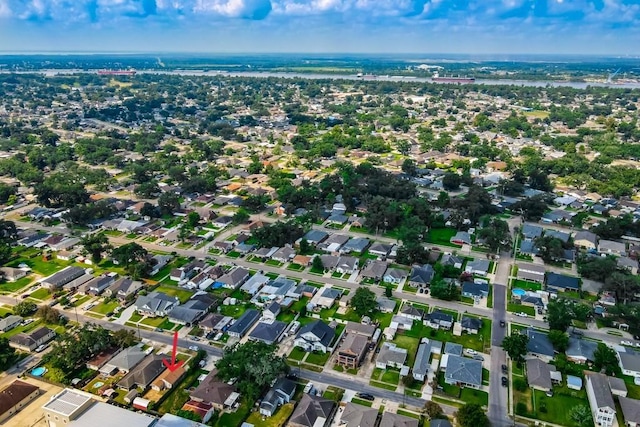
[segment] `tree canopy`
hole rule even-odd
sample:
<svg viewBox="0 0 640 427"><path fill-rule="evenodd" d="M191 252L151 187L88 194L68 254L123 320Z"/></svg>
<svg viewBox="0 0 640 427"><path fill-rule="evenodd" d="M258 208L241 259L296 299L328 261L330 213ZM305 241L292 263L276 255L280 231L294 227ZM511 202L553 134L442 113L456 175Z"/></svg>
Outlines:
<svg viewBox="0 0 640 427"><path fill-rule="evenodd" d="M375 294L368 288L362 286L357 288L353 296L350 301L350 304L354 311L360 316L369 315L377 308L377 302Z"/></svg>

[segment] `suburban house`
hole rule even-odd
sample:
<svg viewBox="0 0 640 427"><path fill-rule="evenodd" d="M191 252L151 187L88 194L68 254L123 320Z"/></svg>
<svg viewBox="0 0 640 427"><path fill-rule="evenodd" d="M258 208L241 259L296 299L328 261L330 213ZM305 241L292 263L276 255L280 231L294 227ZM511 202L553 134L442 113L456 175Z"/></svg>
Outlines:
<svg viewBox="0 0 640 427"><path fill-rule="evenodd" d="M98 371L110 360L120 351L116 348L112 348L103 351L98 354L94 356L85 363L85 366L89 369Z"/></svg>
<svg viewBox="0 0 640 427"><path fill-rule="evenodd" d="M40 391L39 387L20 380L15 380L0 392L0 424L2 424L12 416L28 405L32 401L40 396Z"/></svg>
<svg viewBox="0 0 640 427"><path fill-rule="evenodd" d="M546 276L546 286L547 290L559 292L572 291L579 291L580 287L580 279L576 277L570 276L565 275L552 272L548 272Z"/></svg>
<svg viewBox="0 0 640 427"><path fill-rule="evenodd" d="M264 320L270 321L274 321L281 311L281 307L280 303L274 300L266 305L262 312L262 316Z"/></svg>
<svg viewBox="0 0 640 427"><path fill-rule="evenodd" d="M222 287L235 290L237 289L249 278L250 274L249 270L245 269L241 267L237 267L217 279L214 286L218 287Z"/></svg>
<svg viewBox="0 0 640 427"><path fill-rule="evenodd" d="M126 277L122 277L117 280L110 286L104 292L105 296L110 297L116 297L119 301L123 301L131 295L134 295L144 287L143 282L134 280L130 278Z"/></svg>
<svg viewBox="0 0 640 427"><path fill-rule="evenodd" d="M597 347L597 342L589 340L573 337L575 336L570 336L568 346L566 350L567 359L572 362L584 364L590 362L594 362L595 359L594 354Z"/></svg>
<svg viewBox="0 0 640 427"><path fill-rule="evenodd" d="M301 240L305 240L310 244L314 246L316 246L324 241L329 235L325 232L320 230L316 230L312 229L304 235L301 239Z"/></svg>
<svg viewBox="0 0 640 427"><path fill-rule="evenodd" d="M369 254L377 256L380 259L384 259L388 256L391 251L393 247L394 246L390 244L378 243L376 242L371 245L369 249Z"/></svg>
<svg viewBox="0 0 640 427"><path fill-rule="evenodd" d="M389 342L384 342L381 347L376 361L376 367L380 369L395 368L402 368L407 359L408 354L406 349L398 347L394 344Z"/></svg>
<svg viewBox="0 0 640 427"><path fill-rule="evenodd" d="M256 273L243 283L239 290L246 292L252 296L257 294L263 286L264 286L271 280L268 276L258 273Z"/></svg>
<svg viewBox="0 0 640 427"><path fill-rule="evenodd" d="M544 229L541 227L529 224L524 224L521 231L522 235L525 240L531 241L541 236L542 236Z"/></svg>
<svg viewBox="0 0 640 427"><path fill-rule="evenodd" d="M294 346L300 347L306 351L313 351L325 353L330 351L330 347L335 335L335 330L321 320L316 320L303 326L298 332L294 341Z"/></svg>
<svg viewBox="0 0 640 427"><path fill-rule="evenodd" d="M107 275L102 275L94 278L83 284L79 287L78 291L82 293L92 295L94 296L102 294L105 290L115 282L117 278L117 274L111 274Z"/></svg>
<svg viewBox="0 0 640 427"><path fill-rule="evenodd" d="M395 330L402 329L407 331L412 329L414 320L408 317L401 315L394 315L391 320L390 324L390 328Z"/></svg>
<svg viewBox="0 0 640 427"><path fill-rule="evenodd" d="M205 377L195 389L190 392L190 398L197 402L203 402L212 405L216 410L221 411L233 405L239 396L234 386L222 381L217 378L217 371L215 368Z"/></svg>
<svg viewBox="0 0 640 427"><path fill-rule="evenodd" d="M359 266L359 259L355 257L351 256L340 256L337 264L335 267L335 272L343 274L352 274L358 270Z"/></svg>
<svg viewBox="0 0 640 427"><path fill-rule="evenodd" d="M483 259L468 261L465 267L465 272L475 275L484 276L488 274L490 267L490 261Z"/></svg>
<svg viewBox="0 0 640 427"><path fill-rule="evenodd" d="M132 346L122 350L99 369L100 373L105 376L109 376L118 372L126 374L141 362L145 358L147 354L137 346Z"/></svg>
<svg viewBox="0 0 640 427"><path fill-rule="evenodd" d="M330 253L337 253L342 246L349 240L349 236L338 234L333 234L324 241L317 246L317 247L325 252Z"/></svg>
<svg viewBox="0 0 640 427"><path fill-rule="evenodd" d="M544 283L546 270L543 265L534 264L530 263L519 263L518 265L517 278L520 280L525 280L534 282L539 283Z"/></svg>
<svg viewBox="0 0 640 427"><path fill-rule="evenodd" d="M361 274L363 278L372 279L370 280L379 281L383 278L388 266L386 262L377 260L370 260L366 265Z"/></svg>
<svg viewBox="0 0 640 427"><path fill-rule="evenodd" d="M597 251L601 254L620 256L626 256L626 247L625 243L603 239L599 241L599 242Z"/></svg>
<svg viewBox="0 0 640 427"><path fill-rule="evenodd" d="M24 269L9 267L0 267L0 276L4 278L8 282L15 282L20 279L27 276L30 272L26 269Z"/></svg>
<svg viewBox="0 0 640 427"><path fill-rule="evenodd" d="M588 250L596 250L598 242L598 238L596 234L589 231L582 230L576 233L574 237L574 246Z"/></svg>
<svg viewBox="0 0 640 427"><path fill-rule="evenodd" d="M444 346L444 354L455 355L462 356L463 350L463 346L460 344L449 341L447 341Z"/></svg>
<svg viewBox="0 0 640 427"><path fill-rule="evenodd" d="M424 317L424 312L422 309L418 308L413 305L409 303L405 303L400 310L399 313L401 315L416 321L422 321Z"/></svg>
<svg viewBox="0 0 640 427"><path fill-rule="evenodd" d="M395 300L382 296L377 298L377 308L383 313L393 313L397 304Z"/></svg>
<svg viewBox="0 0 640 427"><path fill-rule="evenodd" d="M638 273L638 267L639 265L637 260L625 256L623 257L618 257L617 260L617 266L622 269L624 269L628 271L633 275L637 275Z"/></svg>
<svg viewBox="0 0 640 427"><path fill-rule="evenodd" d="M464 262L464 259L458 256L450 254L444 254L440 260L440 264L456 268L461 269Z"/></svg>
<svg viewBox="0 0 640 427"><path fill-rule="evenodd" d="M151 317L162 317L167 315L173 308L179 304L179 301L177 297L170 296L161 292L154 291L146 295L139 296L133 306L138 313Z"/></svg>
<svg viewBox="0 0 640 427"><path fill-rule="evenodd" d="M309 302L307 305L307 309L313 310L317 308L330 308L334 305L336 300L342 295L342 290L336 289L329 287L325 287L318 291Z"/></svg>
<svg viewBox="0 0 640 427"><path fill-rule="evenodd" d="M117 384L118 387L126 390L130 390L134 388L139 388L145 391L150 385L166 368L163 362L164 357L156 354L151 354L143 360L123 377Z"/></svg>
<svg viewBox="0 0 640 427"><path fill-rule="evenodd" d="M28 333L19 333L9 338L9 343L11 347L25 351L33 351L41 345L45 344L52 340L56 335L54 331L46 327L40 327Z"/></svg>
<svg viewBox="0 0 640 427"><path fill-rule="evenodd" d="M547 362L551 361L555 355L555 352L552 344L548 337L547 333L531 328L526 328L525 333L529 339L527 345L527 351L534 356L539 358Z"/></svg>
<svg viewBox="0 0 640 427"><path fill-rule="evenodd" d="M626 397L620 396L618 399L621 409L625 423L627 427L638 427L640 424L640 400L632 399Z"/></svg>
<svg viewBox="0 0 640 427"><path fill-rule="evenodd" d="M169 313L168 315L171 322L184 325L193 325L210 311L210 309L216 305L217 299L206 293L198 293L186 302L183 304L175 306Z"/></svg>
<svg viewBox="0 0 640 427"><path fill-rule="evenodd" d="M375 427L377 422L378 414L378 409L347 402L342 412L339 425L341 427Z"/></svg>
<svg viewBox="0 0 640 427"><path fill-rule="evenodd" d="M295 250L289 246L285 246L278 249L271 257L272 260L284 263L290 262L296 254Z"/></svg>
<svg viewBox="0 0 640 427"><path fill-rule="evenodd" d="M623 351L618 351L617 353L620 367L624 375L627 375L636 377L640 377L640 354L632 351L631 352Z"/></svg>
<svg viewBox="0 0 640 427"><path fill-rule="evenodd" d="M303 394L290 418L287 425L290 427L325 427L332 418L334 411L336 407L336 403L332 400L317 396L305 393Z"/></svg>
<svg viewBox="0 0 640 427"><path fill-rule="evenodd" d="M476 335L478 334L482 327L482 319L476 317L472 317L464 315L461 320L460 324L463 332Z"/></svg>
<svg viewBox="0 0 640 427"><path fill-rule="evenodd" d="M431 354L431 346L427 339L423 338L420 343L416 354L414 364L412 368L412 375L414 380L423 382L427 378L427 374L430 366L429 361Z"/></svg>
<svg viewBox="0 0 640 427"><path fill-rule="evenodd" d="M430 313L425 315L424 320L425 325L431 327L435 329L451 329L453 326L455 320L451 314L445 313L439 310L435 310Z"/></svg>
<svg viewBox="0 0 640 427"><path fill-rule="evenodd" d="M415 288L425 288L429 286L435 275L435 271L430 264L425 264L421 266L413 266L411 270L408 283L411 286Z"/></svg>
<svg viewBox="0 0 640 427"><path fill-rule="evenodd" d="M489 285L484 281L466 281L462 283L461 290L461 296L469 298L478 299L487 298L489 294Z"/></svg>
<svg viewBox="0 0 640 427"><path fill-rule="evenodd" d="M296 282L283 276L280 276L275 279L271 280L263 287L259 290L257 294L257 298L261 300L271 301L271 300L284 298L290 291L296 287Z"/></svg>
<svg viewBox="0 0 640 427"><path fill-rule="evenodd" d="M348 369L357 369L360 365L367 351L369 344L369 340L366 336L352 333L347 333L338 348L337 352L336 365L342 366Z"/></svg>
<svg viewBox="0 0 640 427"><path fill-rule="evenodd" d="M23 320L24 319L20 316L12 315L7 316L7 317L0 319L0 333L3 333L8 331L18 326Z"/></svg>
<svg viewBox="0 0 640 427"><path fill-rule="evenodd" d="M586 376L586 389L589 403L594 421L597 425L605 427L612 427L616 419L616 408L615 404L608 380L606 375L597 373L588 373Z"/></svg>
<svg viewBox="0 0 640 427"><path fill-rule="evenodd" d="M551 372L551 368L549 364L537 358L526 359L526 369L527 381L530 387L546 392L552 389Z"/></svg>
<svg viewBox="0 0 640 427"><path fill-rule="evenodd" d="M385 283L398 284L402 282L407 276L407 272L404 270L396 268L387 268L387 269L383 276L383 280Z"/></svg>
<svg viewBox="0 0 640 427"><path fill-rule="evenodd" d="M166 389L170 389L182 379L186 372L185 368L181 366L174 370L167 369L158 376L151 384L151 388L156 391L161 391Z"/></svg>
<svg viewBox="0 0 640 427"><path fill-rule="evenodd" d="M284 322L275 320L276 321L263 322L259 322L251 332L248 337L251 341L260 341L270 345L279 342L288 324Z"/></svg>
<svg viewBox="0 0 640 427"><path fill-rule="evenodd" d="M260 414L269 417L275 414L279 406L288 403L292 400L296 390L296 384L285 378L279 377L263 398L259 410Z"/></svg>
<svg viewBox="0 0 640 427"><path fill-rule="evenodd" d="M469 233L464 231L458 231L454 236L450 238L450 243L452 243L458 245L470 245L471 243L471 237Z"/></svg>
<svg viewBox="0 0 640 427"><path fill-rule="evenodd" d="M446 363L442 362L446 365L444 379L447 384L469 387L479 389L482 385L482 362L477 360L463 357L458 355L449 354L444 356L446 359Z"/></svg>
<svg viewBox="0 0 640 427"><path fill-rule="evenodd" d="M252 309L248 309L238 318L228 330L229 337L230 336L238 338L242 338L248 331L258 320L262 314L258 310Z"/></svg>
<svg viewBox="0 0 640 427"><path fill-rule="evenodd" d="M361 254L370 245L371 241L366 238L352 238L340 248L339 253L354 253Z"/></svg>

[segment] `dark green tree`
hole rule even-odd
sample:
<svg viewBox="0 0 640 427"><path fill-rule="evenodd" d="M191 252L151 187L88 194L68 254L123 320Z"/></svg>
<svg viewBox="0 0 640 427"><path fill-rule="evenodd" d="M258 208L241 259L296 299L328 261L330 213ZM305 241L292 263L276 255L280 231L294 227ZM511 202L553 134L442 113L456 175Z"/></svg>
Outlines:
<svg viewBox="0 0 640 427"><path fill-rule="evenodd" d="M554 348L554 349L560 353L564 353L568 347L569 341L569 337L567 333L557 330L550 330L548 336L548 337Z"/></svg>
<svg viewBox="0 0 640 427"><path fill-rule="evenodd" d="M108 238L105 234L101 233L96 233L94 234L87 234L81 239L80 243L83 247L85 252L90 255L93 262L98 264L102 259L104 253L111 249Z"/></svg>
<svg viewBox="0 0 640 427"><path fill-rule="evenodd" d="M174 193L170 192L162 193L158 199L158 206L162 215L172 215L176 211L180 209L180 203L179 196Z"/></svg>
<svg viewBox="0 0 640 427"><path fill-rule="evenodd" d="M510 358L518 365L522 364L524 361L524 357L527 352L528 336L524 334L518 333L514 333L513 335L507 336L503 339L502 346L504 350L508 353Z"/></svg>
<svg viewBox="0 0 640 427"><path fill-rule="evenodd" d="M377 308L377 303L375 294L369 289L365 287L358 287L355 292L350 302L350 304L354 311L360 316L369 315Z"/></svg>
<svg viewBox="0 0 640 427"><path fill-rule="evenodd" d="M457 412L454 415L458 423L462 427L489 427L490 423L484 409L478 404L473 403L471 404L466 404L459 408Z"/></svg>
<svg viewBox="0 0 640 427"><path fill-rule="evenodd" d="M594 353L594 366L595 370L599 371L603 370L608 375L620 376L621 370L619 366L616 351L603 343L599 343Z"/></svg>
<svg viewBox="0 0 640 427"><path fill-rule="evenodd" d="M37 311L37 306L34 302L28 301L22 301L14 306L13 311L16 315L23 317L27 317L33 314Z"/></svg>

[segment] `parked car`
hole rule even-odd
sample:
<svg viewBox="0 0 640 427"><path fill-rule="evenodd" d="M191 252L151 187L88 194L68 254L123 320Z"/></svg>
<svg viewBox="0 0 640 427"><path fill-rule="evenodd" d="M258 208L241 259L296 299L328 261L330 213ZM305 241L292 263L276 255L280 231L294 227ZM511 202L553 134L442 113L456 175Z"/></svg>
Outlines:
<svg viewBox="0 0 640 427"><path fill-rule="evenodd" d="M501 379L501 382L502 386L507 387L508 385L508 381L507 377L503 376Z"/></svg>
<svg viewBox="0 0 640 427"><path fill-rule="evenodd" d="M477 351L476 351L472 349L468 348L464 350L465 353L469 355L477 355Z"/></svg>
<svg viewBox="0 0 640 427"><path fill-rule="evenodd" d="M40 352L44 351L48 346L48 344L43 344L39 346L34 350L39 353Z"/></svg>
<svg viewBox="0 0 640 427"><path fill-rule="evenodd" d="M481 361L484 361L484 357L479 354L477 354L473 356L473 359Z"/></svg>
<svg viewBox="0 0 640 427"><path fill-rule="evenodd" d="M368 393L357 393L357 397L366 400L372 401L376 398L374 396Z"/></svg>
<svg viewBox="0 0 640 427"><path fill-rule="evenodd" d="M199 347L194 345L190 346L189 345L189 350L196 351L200 350L199 349Z"/></svg>
<svg viewBox="0 0 640 427"><path fill-rule="evenodd" d="M158 327L154 329L156 330L154 331L159 332L163 332L164 330L162 328Z"/></svg>
<svg viewBox="0 0 640 427"><path fill-rule="evenodd" d="M506 322L504 320L500 320L500 325L501 327L505 327L506 326Z"/></svg>
<svg viewBox="0 0 640 427"><path fill-rule="evenodd" d="M501 364L501 369L503 374L507 374L508 373L508 369L507 365L503 364L502 366Z"/></svg>

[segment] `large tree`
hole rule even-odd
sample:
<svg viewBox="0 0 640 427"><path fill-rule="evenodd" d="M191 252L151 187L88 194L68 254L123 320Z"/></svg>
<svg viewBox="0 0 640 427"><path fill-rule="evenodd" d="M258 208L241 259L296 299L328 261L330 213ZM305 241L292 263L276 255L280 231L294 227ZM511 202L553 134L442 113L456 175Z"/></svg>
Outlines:
<svg viewBox="0 0 640 427"><path fill-rule="evenodd" d="M12 248L18 238L17 229L14 222L0 219L0 265L4 264L11 259L12 255Z"/></svg>
<svg viewBox="0 0 640 427"><path fill-rule="evenodd" d="M46 323L55 324L59 322L61 317L59 311L46 304L42 304L38 309L35 315L40 318Z"/></svg>
<svg viewBox="0 0 640 427"><path fill-rule="evenodd" d="M353 309L358 315L362 316L371 314L377 307L377 302L375 294L367 287L359 287L355 292L350 302L350 304Z"/></svg>
<svg viewBox="0 0 640 427"><path fill-rule="evenodd" d="M510 358L518 365L524 362L524 357L527 352L527 345L529 340L527 335L519 333L515 333L505 337L502 342L502 346L504 350L508 353Z"/></svg>
<svg viewBox="0 0 640 427"><path fill-rule="evenodd" d="M15 349L9 345L9 340L5 337L0 337L0 372L5 370L14 362L15 358Z"/></svg>
<svg viewBox="0 0 640 427"><path fill-rule="evenodd" d="M236 378L236 384L241 393L251 401L260 395L263 389L279 376L287 372L289 368L284 359L275 355L276 347L260 342L249 341L243 344L237 344L231 347L225 348L222 358L216 364L218 378L225 382Z"/></svg>
<svg viewBox="0 0 640 427"><path fill-rule="evenodd" d="M585 404L581 404L583 405L578 405L571 408L569 414L571 419L580 427L592 427L594 424L592 414L590 408Z"/></svg>
<svg viewBox="0 0 640 427"><path fill-rule="evenodd" d="M562 331L556 330L550 330L548 336L549 340L552 344L555 350L560 353L564 353L568 346L569 342L569 338L568 334Z"/></svg>
<svg viewBox="0 0 640 427"><path fill-rule="evenodd" d="M98 264L102 259L103 253L108 251L111 247L108 238L105 234L101 233L97 233L95 234L89 234L85 236L81 239L80 243L83 247L86 253L90 255L93 262Z"/></svg>
<svg viewBox="0 0 640 427"><path fill-rule="evenodd" d="M34 192L40 204L47 207L60 207L71 208L80 204L89 202L89 195L85 188L84 183L76 173L65 173L59 172L48 176L40 183L34 186Z"/></svg>
<svg viewBox="0 0 640 427"><path fill-rule="evenodd" d="M458 423L462 427L489 427L490 423L485 411L480 404L468 403L459 408L457 412L454 414Z"/></svg>
<svg viewBox="0 0 640 427"><path fill-rule="evenodd" d="M37 306L34 302L28 301L23 301L14 306L13 310L16 315L20 316L25 317L29 316L33 314L37 311Z"/></svg>
<svg viewBox="0 0 640 427"><path fill-rule="evenodd" d="M534 244L538 249L538 255L547 263L560 259L564 256L564 248L562 240L556 237L552 236L542 236L538 237L534 240Z"/></svg>
<svg viewBox="0 0 640 427"><path fill-rule="evenodd" d="M483 245L487 247L491 252L496 253L510 250L512 245L512 239L509 230L509 224L505 221L494 217L486 221L484 227L479 230L478 236L481 240Z"/></svg>
<svg viewBox="0 0 640 427"><path fill-rule="evenodd" d="M128 274L135 279L146 276L150 272L153 265L147 250L135 242L132 242L113 249L111 253L112 258L119 264L124 266Z"/></svg>
<svg viewBox="0 0 640 427"><path fill-rule="evenodd" d="M604 370L607 375L614 375L618 376L621 372L618 362L616 351L603 343L599 343L594 353L594 368L598 371Z"/></svg>
<svg viewBox="0 0 640 427"><path fill-rule="evenodd" d="M158 199L158 206L162 215L172 215L176 211L180 209L180 203L179 196L172 192L164 192Z"/></svg>

